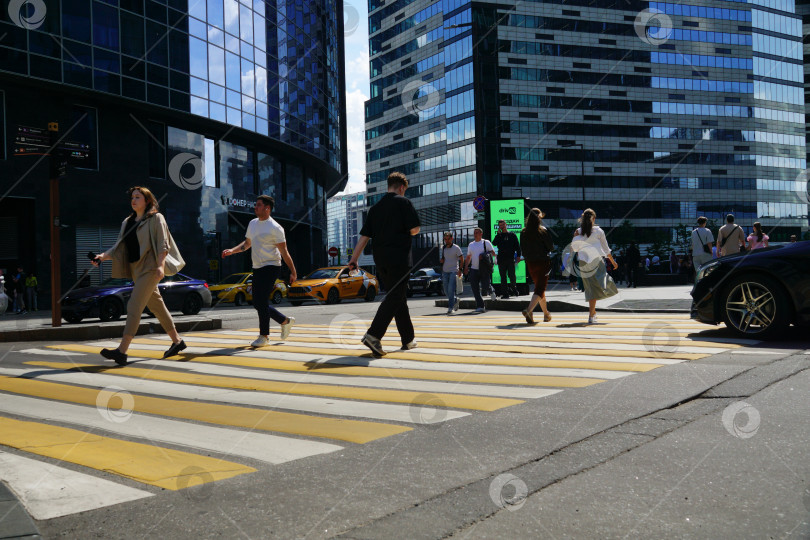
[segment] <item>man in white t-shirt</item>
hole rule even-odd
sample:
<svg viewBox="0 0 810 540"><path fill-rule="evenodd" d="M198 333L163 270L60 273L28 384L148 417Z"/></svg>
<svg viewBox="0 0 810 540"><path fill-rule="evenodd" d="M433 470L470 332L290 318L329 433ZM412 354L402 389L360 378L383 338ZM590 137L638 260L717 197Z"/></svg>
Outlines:
<svg viewBox="0 0 810 540"><path fill-rule="evenodd" d="M491 300L495 302L496 298L495 293L491 286L491 277L492 267L488 271L480 269L480 257L486 253L492 253L493 257L495 256L495 251L490 241L483 239L483 230L480 228L474 228L474 241L469 244L467 250L467 255L465 261L465 273L469 272L470 281L476 302L476 312L481 313L486 311L482 294L486 294L489 292Z"/></svg>
<svg viewBox="0 0 810 540"><path fill-rule="evenodd" d="M691 238L693 266L696 272L700 265L704 264L712 259L712 249L714 242L714 238L713 234L706 226L708 219L702 216L697 219L698 227L692 231Z"/></svg>
<svg viewBox="0 0 810 540"><path fill-rule="evenodd" d="M281 325L281 339L287 338L296 319L285 316L269 304L270 296L279 274L282 258L290 270L290 285L296 280L297 276L294 264L287 250L284 229L269 216L274 206L274 199L266 195L259 195L255 204L256 219L251 220L247 228L245 240L234 248L222 250L222 258L251 249L253 273L253 304L259 315L260 336L250 345L257 348L269 343L269 318Z"/></svg>
<svg viewBox="0 0 810 540"><path fill-rule="evenodd" d="M457 244L453 243L453 234L450 232L444 232L444 243L440 250L440 262L442 265L442 280L444 291L448 298L448 305L447 314L449 315L454 311L458 310L460 299L456 289L456 278L461 276L464 256L461 249Z"/></svg>

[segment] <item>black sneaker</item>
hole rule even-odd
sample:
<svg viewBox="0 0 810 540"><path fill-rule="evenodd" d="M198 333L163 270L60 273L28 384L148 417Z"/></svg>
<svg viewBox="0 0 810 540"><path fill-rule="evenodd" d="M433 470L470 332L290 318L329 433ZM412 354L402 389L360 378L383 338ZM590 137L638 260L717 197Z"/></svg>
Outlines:
<svg viewBox="0 0 810 540"><path fill-rule="evenodd" d="M362 338L361 343L368 347L376 357L380 357L386 354L382 347L380 340L370 334L366 333Z"/></svg>
<svg viewBox="0 0 810 540"><path fill-rule="evenodd" d="M162 358L164 359L172 356L176 355L183 350L186 349L186 345L182 339L180 342L171 345L169 349L165 352Z"/></svg>
<svg viewBox="0 0 810 540"><path fill-rule="evenodd" d="M105 348L101 350L100 354L107 359L114 360L116 364L120 366L124 366L128 363L126 354L121 352L117 349L107 349Z"/></svg>

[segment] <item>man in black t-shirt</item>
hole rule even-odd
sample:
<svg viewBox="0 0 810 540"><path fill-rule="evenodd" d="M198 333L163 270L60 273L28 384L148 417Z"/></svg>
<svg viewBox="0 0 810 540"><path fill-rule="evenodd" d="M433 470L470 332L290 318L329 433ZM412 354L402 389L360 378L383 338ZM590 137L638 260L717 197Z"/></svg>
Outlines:
<svg viewBox="0 0 810 540"><path fill-rule="evenodd" d="M493 245L498 248L497 257L497 261L501 282L501 297L507 300L510 296L510 291L515 297L519 296L516 286L516 264L522 256L519 240L516 234L508 230L505 220L499 220L498 224L499 230L492 242ZM508 287L510 277L512 286Z"/></svg>
<svg viewBox="0 0 810 540"><path fill-rule="evenodd" d="M407 350L416 347L414 330L408 311L406 291L412 263L411 250L411 237L419 233L420 225L418 215L413 205L404 195L408 185L408 179L402 173L394 172L388 176L388 192L374 206L370 208L352 257L348 264L352 268L356 268L358 259L368 241L372 239L372 250L377 271L377 276L387 292L379 307L370 327L361 341L378 357L386 354L382 348L381 341L392 319L396 320L396 325L402 341L402 349Z"/></svg>

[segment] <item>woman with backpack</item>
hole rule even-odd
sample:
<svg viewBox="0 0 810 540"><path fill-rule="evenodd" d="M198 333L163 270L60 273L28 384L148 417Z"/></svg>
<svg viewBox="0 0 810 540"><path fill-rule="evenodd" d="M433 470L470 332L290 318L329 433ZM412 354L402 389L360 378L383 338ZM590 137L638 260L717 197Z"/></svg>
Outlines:
<svg viewBox="0 0 810 540"><path fill-rule="evenodd" d="M532 208L527 217L526 224L520 235L520 245L523 257L526 262L526 269L534 284L534 291L531 299L527 307L522 313L528 324L535 324L533 317L533 312L539 303L544 315L544 322L550 322L552 318L547 308L545 292L551 267L551 260L549 253L554 249L550 231L543 226L542 221L544 214L539 208Z"/></svg>
<svg viewBox="0 0 810 540"><path fill-rule="evenodd" d="M579 220L580 225L572 242L572 250L577 252L579 259L579 271L582 278L585 291L585 297L589 304L589 316L588 323L592 324L597 322L595 305L597 300L614 296L618 291L614 282L607 274L606 265L604 259L608 259L613 267L618 266L613 258L603 230L595 224L596 213L590 208L585 210Z"/></svg>

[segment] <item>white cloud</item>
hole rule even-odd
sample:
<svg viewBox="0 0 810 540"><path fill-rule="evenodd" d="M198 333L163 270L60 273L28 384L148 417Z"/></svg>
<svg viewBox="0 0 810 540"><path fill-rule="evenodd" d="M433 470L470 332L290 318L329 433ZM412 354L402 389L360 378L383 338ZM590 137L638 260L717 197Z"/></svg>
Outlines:
<svg viewBox="0 0 810 540"><path fill-rule="evenodd" d="M359 20L359 24L349 35L345 36L346 101L347 105L347 146L349 167L349 178L346 189L341 193L352 193L365 191L365 142L364 103L369 97L368 17L366 0L351 0L346 3L347 9L356 10Z"/></svg>
<svg viewBox="0 0 810 540"><path fill-rule="evenodd" d="M347 109L347 144L349 167L349 181L346 188L342 193L351 193L365 190L365 145L364 102L369 98L362 90L355 90L346 93Z"/></svg>

